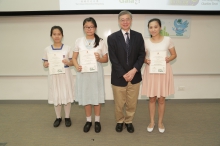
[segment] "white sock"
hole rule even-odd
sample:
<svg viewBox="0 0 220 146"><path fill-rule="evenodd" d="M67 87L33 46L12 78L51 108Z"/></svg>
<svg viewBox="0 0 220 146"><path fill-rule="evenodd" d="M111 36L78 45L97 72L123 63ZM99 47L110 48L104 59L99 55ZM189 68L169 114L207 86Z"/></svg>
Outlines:
<svg viewBox="0 0 220 146"><path fill-rule="evenodd" d="M64 105L65 117L65 118L69 118L70 117L71 103L66 103L68 104Z"/></svg>
<svg viewBox="0 0 220 146"><path fill-rule="evenodd" d="M54 106L56 115L57 118L61 118L61 105L56 105L58 106Z"/></svg>
<svg viewBox="0 0 220 146"><path fill-rule="evenodd" d="M87 117L86 118L87 122L91 122L92 120L91 121L91 116Z"/></svg>
<svg viewBox="0 0 220 146"><path fill-rule="evenodd" d="M100 116L95 116L95 122L100 122Z"/></svg>

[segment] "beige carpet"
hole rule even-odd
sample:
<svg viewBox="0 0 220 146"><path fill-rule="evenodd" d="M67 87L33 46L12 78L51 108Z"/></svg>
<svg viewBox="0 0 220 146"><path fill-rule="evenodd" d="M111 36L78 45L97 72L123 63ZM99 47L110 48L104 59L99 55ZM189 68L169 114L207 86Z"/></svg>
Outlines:
<svg viewBox="0 0 220 146"><path fill-rule="evenodd" d="M114 105L112 101L107 101L107 103L102 106L101 119L102 131L98 134L94 132L94 127L87 133L83 133L83 127L85 123L85 115L84 108L75 104L72 104L71 114L72 126L68 128L65 126L64 119L58 128L53 128L53 123L55 119L55 114L53 106L46 103L39 103L33 104L29 103L21 104L0 103L0 146L78 146L220 146L220 102L206 102L202 103L192 102L176 102L166 101L166 110L164 119L164 123L166 130L164 134L158 133L157 125L152 133L148 133L146 129L149 122L148 101L139 101L135 117L133 123L135 128L135 132L131 134L125 129L120 133L115 132ZM61 111L64 118L64 110ZM157 120L157 115L155 119Z"/></svg>

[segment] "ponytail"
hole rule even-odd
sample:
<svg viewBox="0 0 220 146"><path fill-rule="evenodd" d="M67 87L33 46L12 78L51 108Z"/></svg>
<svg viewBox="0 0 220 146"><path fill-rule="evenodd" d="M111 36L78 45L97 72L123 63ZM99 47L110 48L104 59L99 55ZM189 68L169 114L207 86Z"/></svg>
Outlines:
<svg viewBox="0 0 220 146"><path fill-rule="evenodd" d="M94 32L95 39L94 48L96 48L99 44L100 40L99 36L95 33Z"/></svg>

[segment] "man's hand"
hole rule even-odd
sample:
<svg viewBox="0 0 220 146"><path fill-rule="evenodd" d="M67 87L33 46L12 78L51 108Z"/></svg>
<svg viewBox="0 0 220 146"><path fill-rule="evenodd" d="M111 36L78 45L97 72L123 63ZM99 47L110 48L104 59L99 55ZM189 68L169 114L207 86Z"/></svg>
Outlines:
<svg viewBox="0 0 220 146"><path fill-rule="evenodd" d="M133 79L134 76L137 71L137 70L138 69L134 68L132 69L124 75L123 76L126 81L129 82Z"/></svg>

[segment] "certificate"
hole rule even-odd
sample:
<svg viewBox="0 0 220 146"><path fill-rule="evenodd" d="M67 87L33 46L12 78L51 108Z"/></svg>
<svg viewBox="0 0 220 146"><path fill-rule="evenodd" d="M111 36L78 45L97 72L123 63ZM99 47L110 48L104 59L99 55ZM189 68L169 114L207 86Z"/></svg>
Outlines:
<svg viewBox="0 0 220 146"><path fill-rule="evenodd" d="M151 59L150 68L150 73L166 73L166 63L165 58L167 54L166 53L168 52L164 51L151 51L150 54L150 61Z"/></svg>
<svg viewBox="0 0 220 146"><path fill-rule="evenodd" d="M52 74L60 74L65 73L64 63L63 65L62 61L64 57L65 56L61 53L56 52L54 53L47 53L49 65L49 73Z"/></svg>
<svg viewBox="0 0 220 146"><path fill-rule="evenodd" d="M91 49L87 50L80 50L79 52L80 64L82 67L82 71L80 72L96 72L97 70L97 63L94 53L95 51L96 53L95 49Z"/></svg>

